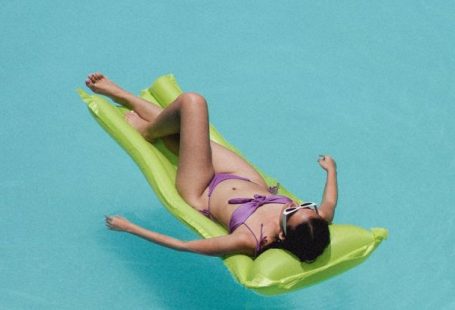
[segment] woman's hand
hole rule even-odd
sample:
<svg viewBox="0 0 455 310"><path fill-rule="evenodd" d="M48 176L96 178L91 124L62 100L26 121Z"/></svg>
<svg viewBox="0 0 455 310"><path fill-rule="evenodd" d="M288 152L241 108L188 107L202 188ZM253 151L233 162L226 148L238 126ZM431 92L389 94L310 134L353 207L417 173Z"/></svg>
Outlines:
<svg viewBox="0 0 455 310"><path fill-rule="evenodd" d="M330 170L336 171L336 164L334 159L328 155L319 155L319 157L318 162L323 169L327 171L331 171Z"/></svg>
<svg viewBox="0 0 455 310"><path fill-rule="evenodd" d="M106 225L110 230L123 231L127 231L131 227L132 223L127 220L127 219L120 216L105 216Z"/></svg>

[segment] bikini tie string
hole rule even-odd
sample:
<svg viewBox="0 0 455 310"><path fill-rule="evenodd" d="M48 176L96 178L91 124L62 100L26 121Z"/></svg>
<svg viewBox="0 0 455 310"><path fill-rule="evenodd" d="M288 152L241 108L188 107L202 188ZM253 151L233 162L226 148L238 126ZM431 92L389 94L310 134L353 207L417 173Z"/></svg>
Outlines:
<svg viewBox="0 0 455 310"><path fill-rule="evenodd" d="M288 203L293 201L285 196L275 195L263 196L265 195L254 194L254 198L233 198L228 201L228 203L233 204L243 204L234 211L232 215L229 223L229 227L231 232L235 230L238 226L244 223L257 209L263 205L273 203L278 203L283 204Z"/></svg>
<svg viewBox="0 0 455 310"><path fill-rule="evenodd" d="M278 197L271 196L267 196L256 194L254 194L254 198L233 198L228 201L228 203L233 204L237 204L250 203L256 207L256 208L268 203L275 201Z"/></svg>

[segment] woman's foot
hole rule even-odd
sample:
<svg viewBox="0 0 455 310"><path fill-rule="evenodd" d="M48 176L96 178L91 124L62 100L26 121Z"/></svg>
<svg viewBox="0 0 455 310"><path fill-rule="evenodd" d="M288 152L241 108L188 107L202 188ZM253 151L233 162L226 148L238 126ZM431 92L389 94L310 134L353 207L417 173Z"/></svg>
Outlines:
<svg viewBox="0 0 455 310"><path fill-rule="evenodd" d="M109 97L115 101L121 103L121 99L128 93L110 80L102 74L98 72L89 75L85 82L87 86L95 93L105 95Z"/></svg>
<svg viewBox="0 0 455 310"><path fill-rule="evenodd" d="M151 123L142 118L134 111L130 111L125 114L125 118L128 123L133 127L147 140L151 142L154 142L150 140L149 139L148 131L147 129L150 124Z"/></svg>

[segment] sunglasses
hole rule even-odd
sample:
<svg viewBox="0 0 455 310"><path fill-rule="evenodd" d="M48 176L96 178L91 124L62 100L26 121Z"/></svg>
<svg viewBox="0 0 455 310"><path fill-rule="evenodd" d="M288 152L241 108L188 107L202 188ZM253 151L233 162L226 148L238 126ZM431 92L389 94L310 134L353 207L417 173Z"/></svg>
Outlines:
<svg viewBox="0 0 455 310"><path fill-rule="evenodd" d="M301 209L310 209L316 212L317 215L319 215L318 211L317 204L312 202L307 202L295 207L291 207L284 209L282 214L281 217L281 221L283 232L286 237L287 233L287 222L290 216L291 215L297 211Z"/></svg>

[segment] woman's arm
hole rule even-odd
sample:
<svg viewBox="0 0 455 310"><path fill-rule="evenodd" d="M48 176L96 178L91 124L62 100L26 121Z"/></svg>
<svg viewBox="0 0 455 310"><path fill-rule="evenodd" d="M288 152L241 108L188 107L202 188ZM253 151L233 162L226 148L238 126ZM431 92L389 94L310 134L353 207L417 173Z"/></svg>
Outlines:
<svg viewBox="0 0 455 310"><path fill-rule="evenodd" d="M135 235L159 245L179 251L191 252L201 254L215 256L222 256L230 254L251 254L252 252L249 245L249 240L242 234L233 234L217 237L186 242L152 231L146 229L140 226L130 222L125 218L117 216L106 216L106 223L109 229L114 230L127 232Z"/></svg>
<svg viewBox="0 0 455 310"><path fill-rule="evenodd" d="M318 161L321 166L327 173L327 177L319 213L322 217L330 223L333 221L336 206L338 197L337 180L336 164L334 160L329 156L322 156Z"/></svg>

